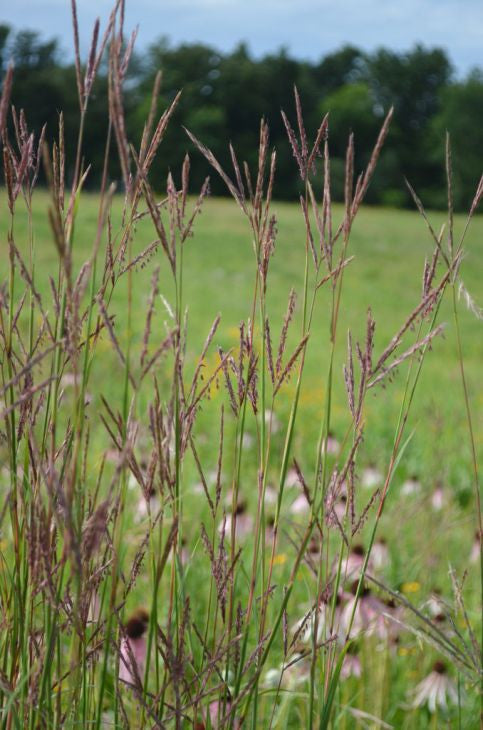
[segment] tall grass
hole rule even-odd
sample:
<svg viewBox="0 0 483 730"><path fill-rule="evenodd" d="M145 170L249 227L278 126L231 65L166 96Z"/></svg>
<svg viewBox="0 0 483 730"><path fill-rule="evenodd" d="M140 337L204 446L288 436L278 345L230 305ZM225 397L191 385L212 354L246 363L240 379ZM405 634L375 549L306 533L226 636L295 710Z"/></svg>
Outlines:
<svg viewBox="0 0 483 730"><path fill-rule="evenodd" d="M274 311L269 300L271 262L277 243L277 220L271 209L277 154L270 151L268 125L261 120L257 168L251 171L230 146L232 169L229 173L188 129L188 137L222 178L240 210L253 251L253 289L235 347L225 350L215 345L221 314L214 319L196 362L188 358L190 323L184 285L184 255L210 187L208 179L193 199L188 155L179 174L167 176L166 195L158 197L148 175L179 97L157 118L160 77L155 80L150 113L138 146L127 138L122 89L135 39L124 41L122 0L113 9L102 37L97 22L85 68L80 59L76 4L72 2L80 122L76 160L65 161L63 115L53 147L30 134L23 113L8 109L13 69L4 80L0 114L8 220L9 279L2 286L0 303L2 452L8 477L0 522L2 532L0 596L2 611L0 698L2 727L336 727L389 727L386 688L391 679L391 657L403 632L414 632L433 655L443 656L457 669L459 726L472 727L481 678L481 643L463 597L463 577L452 573L456 612L442 602L432 616L386 585L377 570L378 531L394 478L411 441L410 416L424 365L444 328L438 317L444 296L452 299L474 477L476 532L481 535L477 454L458 318L457 290L466 232L483 194L480 181L461 239L455 239L452 210L450 147L447 156L449 198L447 227L435 233L415 192L414 198L429 227L435 252L424 266L421 296L380 353L374 349L375 322L371 310L364 314L364 337L341 331L340 312L352 299L344 281L346 268L357 264L351 252L351 230L375 171L392 117L389 110L365 172L355 177L353 136L347 146L343 218L335 221L330 182L329 117L323 118L313 141L307 139L300 99L295 89L296 132L284 111L283 119L301 179L305 261L302 291L289 291L286 313ZM76 225L89 168L84 158L83 133L94 81L103 55L108 54L109 124L95 235L84 263L86 243ZM384 456L384 472L363 495L358 470L363 442L370 439L367 399L396 376L404 381L391 451ZM302 464L293 451L308 348L328 351L328 369L319 376L324 399L311 459ZM40 165L44 166L50 192L49 220L58 259L56 272L37 268L33 202ZM333 384L343 376L347 395L345 431L338 444L333 438ZM133 304L137 268L149 265L152 271L143 326L136 322ZM123 206L120 217L113 206L116 185L108 180L108 159L117 152L122 173ZM452 685L440 663L432 673L443 682L430 722L446 717L442 699L452 698ZM210 459L204 464L202 434L196 427L202 408L213 412ZM320 343L314 335L321 294L327 294L327 341ZM24 205L29 221L27 246L17 240L16 216ZM137 230L151 221L154 241L139 253L136 244ZM343 375L335 369L335 354L342 341L348 344ZM218 414L210 400L216 387L225 390ZM407 704L407 728L421 710L417 703ZM247 455L247 441L255 431L255 464ZM187 475L196 472L200 490L193 496ZM301 609L300 579L308 589L310 601ZM294 517L293 489L304 518ZM368 690L372 697L361 705L357 697ZM64 170L74 169L69 188Z"/></svg>

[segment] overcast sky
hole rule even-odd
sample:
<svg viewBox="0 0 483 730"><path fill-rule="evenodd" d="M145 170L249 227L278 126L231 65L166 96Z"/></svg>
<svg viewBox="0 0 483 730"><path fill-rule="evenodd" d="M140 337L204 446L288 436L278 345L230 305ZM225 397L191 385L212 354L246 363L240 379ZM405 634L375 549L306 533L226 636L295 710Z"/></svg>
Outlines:
<svg viewBox="0 0 483 730"><path fill-rule="evenodd" d="M458 74L462 75L475 66L483 67L483 0L127 0L126 23L129 30L139 24L138 52L162 35L168 36L173 43L201 41L223 51L230 50L243 39L256 56L275 51L284 45L294 57L315 60L346 43L351 43L368 51L383 46L399 51L407 50L417 42L445 48ZM39 31L47 38L59 36L63 48L68 54L71 47L70 0L0 0L0 20L18 28L31 28ZM82 44L86 50L94 20L98 16L105 20L112 5L112 0L77 0Z"/></svg>

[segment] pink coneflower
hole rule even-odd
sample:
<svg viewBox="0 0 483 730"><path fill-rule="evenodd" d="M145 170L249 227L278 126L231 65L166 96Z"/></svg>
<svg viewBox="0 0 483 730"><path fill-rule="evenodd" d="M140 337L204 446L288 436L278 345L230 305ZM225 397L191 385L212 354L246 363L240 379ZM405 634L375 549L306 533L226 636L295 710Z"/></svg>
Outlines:
<svg viewBox="0 0 483 730"><path fill-rule="evenodd" d="M265 494L264 501L265 505L271 505L276 504L278 500L278 496L277 492L272 486L268 485L267 485L265 489Z"/></svg>
<svg viewBox="0 0 483 730"><path fill-rule="evenodd" d="M431 596L428 600L424 605L428 612L433 618L437 616L442 613L442 608L444 604L441 598L441 591L437 588L433 588Z"/></svg>
<svg viewBox="0 0 483 730"><path fill-rule="evenodd" d="M232 704L230 698L224 701L220 699L215 699L209 705L209 713L210 723L213 730L218 730L221 726L220 722L222 718L228 715L231 709ZM237 730L240 728L240 723L236 718L232 726Z"/></svg>
<svg viewBox="0 0 483 730"><path fill-rule="evenodd" d="M263 681L263 686L266 688L273 689L279 686L283 667L275 668L269 668L265 673Z"/></svg>
<svg viewBox="0 0 483 730"><path fill-rule="evenodd" d="M180 561L182 566L188 565L190 558L190 549L189 551L187 540L184 535L181 540L181 549L179 552ZM173 553L171 550L167 559L167 563L171 563L173 555Z"/></svg>
<svg viewBox="0 0 483 730"><path fill-rule="evenodd" d="M376 633L385 637L384 618L382 614L386 611L386 607L383 602L372 593L369 588L363 586L361 590L355 610L350 636L353 637L361 633L369 635ZM356 602L356 595L358 583L356 579L352 586L352 596L343 609L341 620L341 625L346 636L348 635L350 623Z"/></svg>
<svg viewBox="0 0 483 730"><path fill-rule="evenodd" d="M448 616L442 609L440 612L434 615L432 619L433 623L444 633L446 637L451 638L455 638L456 634L455 630L452 624L449 620Z"/></svg>
<svg viewBox="0 0 483 730"><path fill-rule="evenodd" d="M355 651L347 652L347 653L344 659L340 674L342 680L352 677L360 678L362 674L362 668L360 659L358 655Z"/></svg>
<svg viewBox="0 0 483 730"><path fill-rule="evenodd" d="M115 465L116 467L121 462L122 456L121 452L117 449L109 449L104 452L106 461Z"/></svg>
<svg viewBox="0 0 483 730"><path fill-rule="evenodd" d="M218 470L213 469L204 475L205 477L205 482L208 487L213 486L217 483L218 477ZM205 489L202 482L200 480L199 482L195 482L191 488L192 494L205 494ZM220 474L220 479L223 480L223 475ZM231 502L231 495L230 500Z"/></svg>
<svg viewBox="0 0 483 730"><path fill-rule="evenodd" d="M282 686L288 689L291 689L304 683L310 678L310 663L309 658L302 653L296 653L284 664L283 671Z"/></svg>
<svg viewBox="0 0 483 730"><path fill-rule="evenodd" d="M268 545L268 543L272 543L274 535L274 531L275 519L273 516L269 516L266 521L265 536L265 541Z"/></svg>
<svg viewBox="0 0 483 730"><path fill-rule="evenodd" d="M285 482L285 486L289 487L293 487L300 486L300 483L299 478L297 472L294 468L290 468L287 473L286 476Z"/></svg>
<svg viewBox="0 0 483 730"><path fill-rule="evenodd" d="M438 707L445 710L449 702L456 704L458 700L457 688L446 672L446 666L442 661L437 661L433 666L431 673L416 686L412 693L414 697L412 704L413 708L421 707L427 704L428 708L431 713L435 713Z"/></svg>
<svg viewBox="0 0 483 730"><path fill-rule="evenodd" d="M239 541L245 539L248 535L253 534L254 528L254 521L251 515L247 512L246 503L244 502L239 502L236 508L236 525L235 529L236 533L236 537ZM219 532L225 531L225 536L229 538L231 534L232 516L230 513L226 515L226 520L222 520L218 528Z"/></svg>
<svg viewBox="0 0 483 730"><path fill-rule="evenodd" d="M306 563L316 572L320 560L322 548L322 542L319 534L313 534L308 544L305 556Z"/></svg>
<svg viewBox="0 0 483 730"><path fill-rule="evenodd" d="M119 668L119 679L129 684L136 684L143 681L144 675L147 649L145 633L149 622L149 614L143 609L138 609L130 618L126 624L125 629L126 636L121 640L121 644Z"/></svg>
<svg viewBox="0 0 483 730"><path fill-rule="evenodd" d="M216 484L218 477L218 471L213 469L209 471L206 475L206 481L208 485L212 485Z"/></svg>
<svg viewBox="0 0 483 730"><path fill-rule="evenodd" d="M154 488L152 488L147 495L143 494L139 498L135 512L137 521L141 522L149 516L147 515L155 516L158 512L160 508L160 499Z"/></svg>
<svg viewBox="0 0 483 730"><path fill-rule="evenodd" d="M342 601L345 594L339 592L336 597L335 601L334 616L332 625L332 596L327 600L321 600L319 604L317 620L317 643L326 641L332 633L336 631L340 622L342 611ZM315 607L307 613L293 626L292 631L294 638L303 646L312 643L314 637L316 618L316 614Z"/></svg>
<svg viewBox="0 0 483 730"><path fill-rule="evenodd" d="M342 561L341 572L342 576L346 579L353 578L354 576L359 574L363 566L365 557L365 551L363 545L359 544L355 544L352 548L347 557ZM369 563L368 568L369 570Z"/></svg>
<svg viewBox="0 0 483 730"><path fill-rule="evenodd" d="M371 552L370 559L375 570L384 570L390 563L390 556L388 547L385 538L380 538L374 542Z"/></svg>
<svg viewBox="0 0 483 730"><path fill-rule="evenodd" d="M340 523L344 520L347 510L347 497L345 494L341 494L336 501L334 505L333 509Z"/></svg>
<svg viewBox="0 0 483 730"><path fill-rule="evenodd" d="M401 494L405 496L409 496L418 494L421 489L421 483L416 475L412 475L402 484L401 489Z"/></svg>
<svg viewBox="0 0 483 730"><path fill-rule="evenodd" d="M340 445L333 432L329 431L326 442L323 443L322 452L324 453L326 447L327 454L330 454L336 456L340 453Z"/></svg>
<svg viewBox="0 0 483 730"><path fill-rule="evenodd" d="M386 600L382 602L383 608L380 614L375 617L372 626L374 631L379 638L384 640L388 639L393 646L397 642L401 629L400 624L404 610L402 606L397 604L392 598Z"/></svg>
<svg viewBox="0 0 483 730"><path fill-rule="evenodd" d="M347 500L348 494L347 481L345 480L340 484L337 495L340 499L340 497L345 497Z"/></svg>
<svg viewBox="0 0 483 730"><path fill-rule="evenodd" d="M79 386L81 381L80 376L73 373L65 373L62 377L60 383L60 387L63 388L76 385Z"/></svg>
<svg viewBox="0 0 483 730"><path fill-rule="evenodd" d="M431 499L431 505L435 511L439 511L443 508L445 501L445 496L442 485L438 483L435 488L432 494Z"/></svg>
<svg viewBox="0 0 483 730"><path fill-rule="evenodd" d="M280 428L280 423L275 413L274 413L269 409L265 409L265 422L268 428L271 422L271 431L273 435L278 432Z"/></svg>
<svg viewBox="0 0 483 730"><path fill-rule="evenodd" d="M308 680L310 676L310 654L307 650L307 646L296 644L290 657L282 664L278 666L267 670L264 679L264 686L272 689L280 686L284 689L293 689Z"/></svg>
<svg viewBox="0 0 483 730"><path fill-rule="evenodd" d="M295 515L307 513L310 509L310 505L304 492L301 492L298 496L290 506L289 509L290 513Z"/></svg>
<svg viewBox="0 0 483 730"><path fill-rule="evenodd" d="M224 502L227 507L227 508L231 508L231 507L233 500L233 490L229 489L226 494L224 500Z"/></svg>
<svg viewBox="0 0 483 730"><path fill-rule="evenodd" d="M373 488L377 486L382 483L383 477L382 473L378 470L375 464L369 464L369 466L364 469L361 480L362 486L368 489Z"/></svg>
<svg viewBox="0 0 483 730"><path fill-rule="evenodd" d="M476 531L469 559L472 564L479 562L481 553L481 544L480 535L478 531Z"/></svg>
<svg viewBox="0 0 483 730"><path fill-rule="evenodd" d="M59 401L62 399L66 388L77 386L78 388L81 384L81 379L80 375L75 376L73 373L67 373L62 376L60 383L61 390L59 396ZM84 404L89 405L92 401L92 396L87 390L84 394Z"/></svg>
<svg viewBox="0 0 483 730"><path fill-rule="evenodd" d="M311 644L313 640L315 628L316 614L316 610L311 610L308 614L304 615L293 627L292 632L297 638L302 645ZM319 606L317 628L317 642L325 639L325 633L326 627L330 619L330 605L322 601Z"/></svg>

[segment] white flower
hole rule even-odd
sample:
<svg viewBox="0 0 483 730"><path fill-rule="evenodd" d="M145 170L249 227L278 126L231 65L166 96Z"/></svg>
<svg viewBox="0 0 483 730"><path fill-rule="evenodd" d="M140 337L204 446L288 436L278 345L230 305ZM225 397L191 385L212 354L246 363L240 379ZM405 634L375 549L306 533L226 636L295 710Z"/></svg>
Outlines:
<svg viewBox="0 0 483 730"><path fill-rule="evenodd" d="M376 634L384 639L387 633L385 625L386 617L383 615L386 611L386 606L382 601L371 593L370 589L363 587L356 605L356 593L358 581L355 581L353 587L354 594L343 609L341 620L341 625L346 636L348 635L353 612L354 616L350 633L351 638L361 633L368 635Z"/></svg>
<svg viewBox="0 0 483 730"><path fill-rule="evenodd" d="M278 496L277 492L272 486L268 485L267 485L265 489L265 496L264 501L266 505L269 505L276 504L278 500Z"/></svg>
<svg viewBox="0 0 483 730"><path fill-rule="evenodd" d="M278 668L272 668L267 670L264 677L263 687L272 689L276 688L280 685L283 689L292 689L307 680L310 674L310 661L307 657L296 651L285 664L281 664Z"/></svg>
<svg viewBox="0 0 483 730"><path fill-rule="evenodd" d="M445 501L445 495L442 486L438 485L433 492L431 498L431 502L432 506L435 511L439 511L443 508Z"/></svg>
<svg viewBox="0 0 483 730"><path fill-rule="evenodd" d="M421 484L416 476L412 476L402 484L401 490L401 494L405 496L415 495L419 493L421 489Z"/></svg>
<svg viewBox="0 0 483 730"><path fill-rule="evenodd" d="M251 449L253 446L255 442L253 436L247 432L246 431L243 435L242 441L242 445L244 449Z"/></svg>
<svg viewBox="0 0 483 730"><path fill-rule="evenodd" d="M389 550L387 546L386 542L382 537L373 544L370 558L375 570L382 570L386 568L390 563L390 559Z"/></svg>
<svg viewBox="0 0 483 730"><path fill-rule="evenodd" d="M305 557L305 561L314 572L318 570L317 569L321 559L322 543L320 536L314 534L311 538L307 547Z"/></svg>
<svg viewBox="0 0 483 730"><path fill-rule="evenodd" d="M375 465L370 465L363 471L362 478L362 486L368 489L372 488L382 483L383 478L382 474Z"/></svg>
<svg viewBox="0 0 483 730"><path fill-rule="evenodd" d="M446 667L443 662L437 661L434 665L432 671L426 678L421 681L413 691L414 698L412 704L413 709L427 704L428 708L431 713L435 713L437 708L446 709L449 702L455 704L458 699L457 689L454 683L446 673Z"/></svg>
<svg viewBox="0 0 483 730"><path fill-rule="evenodd" d="M333 509L340 523L344 520L346 514L347 508L347 496L342 493L335 503Z"/></svg>
<svg viewBox="0 0 483 730"><path fill-rule="evenodd" d="M278 687L280 681L281 673L281 668L272 668L267 670L264 677L264 684L263 682L264 687L272 689Z"/></svg>
<svg viewBox="0 0 483 730"><path fill-rule="evenodd" d="M72 373L65 373L61 379L60 384L61 391L59 395L59 402L63 397L65 389L74 386L80 387L81 383L81 379L80 375L76 375ZM85 405L89 405L92 401L92 396L89 392L85 391L84 396L84 401Z"/></svg>
<svg viewBox="0 0 483 730"><path fill-rule="evenodd" d="M176 556L178 556L182 566L185 566L189 564L191 555L188 547L186 538L183 535L181 542L181 550L176 553ZM171 564L174 554L171 550L167 559L167 563Z"/></svg>
<svg viewBox="0 0 483 730"><path fill-rule="evenodd" d="M329 431L327 438L322 447L322 453L325 453L325 448L326 446L327 453L336 456L340 453L340 445L333 433Z"/></svg>
<svg viewBox="0 0 483 730"><path fill-rule="evenodd" d="M147 518L149 514L154 517L158 512L160 508L160 499L153 488L147 500L143 493L139 499L136 507L135 514L137 521L140 522Z"/></svg>
<svg viewBox="0 0 483 730"><path fill-rule="evenodd" d="M302 514L308 512L310 508L310 506L307 500L305 493L301 492L299 495L290 506L289 511L293 514Z"/></svg>
<svg viewBox="0 0 483 730"><path fill-rule="evenodd" d="M456 633L452 624L449 620L447 615L444 610L444 605L441 601L441 608L440 612L434 615L432 621L434 625L438 626L439 630L445 634L448 639L452 639L456 638Z"/></svg>
<svg viewBox="0 0 483 730"><path fill-rule="evenodd" d="M134 474L130 473L128 479L127 483L128 489L132 490L136 489L139 485L139 483Z"/></svg>
<svg viewBox="0 0 483 730"><path fill-rule="evenodd" d="M390 641L393 646L397 642L401 629L401 621L404 613L404 609L401 605L397 605L392 598L383 602L382 611L376 616L371 625L376 635L381 639Z"/></svg>
<svg viewBox="0 0 483 730"><path fill-rule="evenodd" d="M427 609L429 614L434 618L438 616L443 613L443 609L445 605L441 597L439 589L434 589L429 599L423 604L423 608Z"/></svg>
<svg viewBox="0 0 483 730"><path fill-rule="evenodd" d="M120 450L114 449L107 449L104 453L106 460L107 461L115 465L115 466L119 465L122 460L122 455Z"/></svg>
<svg viewBox="0 0 483 730"><path fill-rule="evenodd" d="M316 614L315 610L311 610L308 615L303 616L293 627L292 632L294 635L298 634L297 640L303 644L311 644L314 636ZM321 602L318 613L317 636L317 642L324 641L326 637L325 634L326 628L330 620L330 604Z"/></svg>
<svg viewBox="0 0 483 730"><path fill-rule="evenodd" d="M272 544L274 536L274 532L275 518L271 515L266 521L265 536L265 540L266 544Z"/></svg>
<svg viewBox="0 0 483 730"><path fill-rule="evenodd" d="M219 699L214 699L209 705L209 715L211 727L216 730L221 727L220 720L230 713L232 704L230 699L223 700ZM235 719L233 726L235 730L239 730L240 726L239 720ZM223 723L223 727L227 727L227 724Z"/></svg>
<svg viewBox="0 0 483 730"><path fill-rule="evenodd" d="M216 484L218 474L217 470L212 470L208 472L206 476L206 480L208 485L212 485Z"/></svg>
<svg viewBox="0 0 483 730"><path fill-rule="evenodd" d="M269 409L265 409L265 422L267 426L270 426L271 421L271 431L273 435L278 432L280 428L280 423L278 419L274 413Z"/></svg>
<svg viewBox="0 0 483 730"><path fill-rule="evenodd" d="M300 484L297 472L294 468L290 468L287 473L286 475L285 484L287 487L293 487L300 486Z"/></svg>
<svg viewBox="0 0 483 730"><path fill-rule="evenodd" d="M337 595L334 608L333 623L332 622L332 605L333 597L330 597L328 601L323 600L319 604L317 620L317 644L326 641L337 631L340 623L342 612L342 600L347 596L340 591ZM314 607L300 619L296 623L292 629L292 633L296 642L307 645L311 645L313 641L315 629L316 612Z"/></svg>
<svg viewBox="0 0 483 730"><path fill-rule="evenodd" d="M341 574L345 580L355 577L359 575L363 566L365 558L365 552L363 546L359 544L353 546L351 551L346 558L342 561L341 570ZM368 571L372 565L371 561L368 565Z"/></svg>
<svg viewBox="0 0 483 730"><path fill-rule="evenodd" d="M362 668L360 659L358 655L353 653L348 652L344 658L343 664L341 669L340 676L342 680L347 679L352 676L360 678L362 674Z"/></svg>
<svg viewBox="0 0 483 730"><path fill-rule="evenodd" d="M296 652L287 663L283 667L282 686L285 688L293 688L307 681L310 675L310 658Z"/></svg>
<svg viewBox="0 0 483 730"><path fill-rule="evenodd" d="M251 515L247 512L245 503L242 502L237 505L236 514L235 533L238 540L243 540L249 535L253 535L254 529L254 521ZM224 524L225 537L230 539L232 526L232 514L227 514L225 519L220 522L218 529L219 533L221 534Z"/></svg>
<svg viewBox="0 0 483 730"><path fill-rule="evenodd" d="M193 484L192 489L192 493L197 495L204 494L205 492L202 482L197 482Z"/></svg>
<svg viewBox="0 0 483 730"><path fill-rule="evenodd" d="M481 547L480 536L478 532L475 535L475 536L470 555L470 563L474 564L480 561Z"/></svg>

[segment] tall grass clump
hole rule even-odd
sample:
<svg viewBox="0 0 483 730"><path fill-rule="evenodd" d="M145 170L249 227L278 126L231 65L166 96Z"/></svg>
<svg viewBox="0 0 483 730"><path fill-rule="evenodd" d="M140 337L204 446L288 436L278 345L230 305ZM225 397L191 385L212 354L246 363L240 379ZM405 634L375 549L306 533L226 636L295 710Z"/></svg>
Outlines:
<svg viewBox="0 0 483 730"><path fill-rule="evenodd" d="M14 68L4 78L0 111L5 192L2 198L9 275L0 288L2 504L0 514L0 713L1 728L78 727L188 728L477 727L481 681L481 623L474 595L467 602L466 581L475 579L472 563L463 574L450 565L451 596L431 595L422 606L409 599L404 586L391 586L385 571L392 539L380 540L381 523L399 520L397 499L388 504L415 432L411 417L426 359L437 357L443 303L451 303L474 486L474 563L482 565L477 436L459 318L459 292L477 309L459 276L467 231L483 194L482 178L461 232L453 220L451 150L447 140L448 220L436 231L415 191L409 188L428 227L432 250L423 263L421 293L387 342L376 343L377 324L371 309L361 313L358 328L347 331L341 322L352 301L346 273L358 263L351 244L353 229L390 128L392 110L387 114L365 171L354 169L354 137L348 138L343 207L331 201L330 120L327 115L309 141L296 88L294 114L281 112L301 180L300 213L304 234L292 244L302 248L304 263L281 311L271 290L271 265L277 250L278 223L272 199L277 162L265 120L261 122L257 166L251 170L229 146L230 171L187 129L187 138L222 178L239 211L252 252L252 291L229 347L221 333L222 311L201 333L190 330L190 312L200 304L187 298L186 277L203 277L203 271L190 272L187 263L195 226L209 192L208 177L197 195L190 190L190 160L187 154L180 171L169 172L161 197L153 187L150 170L180 95L159 115L160 74L156 78L142 140L128 140L122 91L136 35L124 39L124 2L118 0L102 33L97 21L86 64L80 58L76 3L72 1L79 124L76 159L65 160L63 114L52 146L30 132L24 113L8 106ZM103 59L107 59L109 114L104 167L93 236L86 238L81 222L90 170L83 143L90 96ZM376 414L369 399L398 399L389 448L376 465L368 465L365 451ZM49 186L48 218L57 267L48 270L38 264L37 179L42 168ZM319 364L317 437L305 444L304 375L311 352ZM403 665L396 672L401 646L416 646L425 672L407 677ZM122 177L117 186L108 176L108 161L117 154ZM334 410L342 383L346 406ZM151 243L141 248L138 241L149 234ZM396 378L401 388L383 390Z"/></svg>

